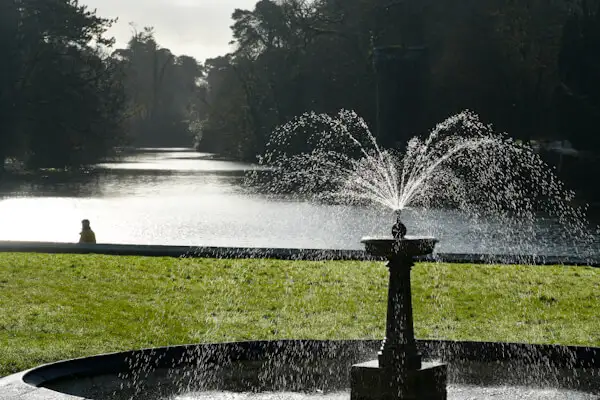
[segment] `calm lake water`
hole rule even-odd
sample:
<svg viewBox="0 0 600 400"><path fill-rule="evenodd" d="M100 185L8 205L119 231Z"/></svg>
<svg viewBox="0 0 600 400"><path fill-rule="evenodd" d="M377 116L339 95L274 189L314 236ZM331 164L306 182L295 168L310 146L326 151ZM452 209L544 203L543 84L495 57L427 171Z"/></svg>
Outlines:
<svg viewBox="0 0 600 400"><path fill-rule="evenodd" d="M242 183L243 173L253 166L235 162L216 160L209 155L186 149L141 149L116 162L100 164L96 173L78 177L50 174L45 177L28 178L26 182L0 182L0 240L77 242L81 219L89 218L100 243L212 246L361 249L360 238L366 235L386 234L394 220L391 213L359 207L320 204L283 197L275 198L248 190ZM438 252L555 254L597 253L598 242L582 246L569 244L556 235L556 223L541 216L533 227L509 226L491 221L472 221L457 212L408 210L404 218L410 234L433 235L440 239Z"/></svg>

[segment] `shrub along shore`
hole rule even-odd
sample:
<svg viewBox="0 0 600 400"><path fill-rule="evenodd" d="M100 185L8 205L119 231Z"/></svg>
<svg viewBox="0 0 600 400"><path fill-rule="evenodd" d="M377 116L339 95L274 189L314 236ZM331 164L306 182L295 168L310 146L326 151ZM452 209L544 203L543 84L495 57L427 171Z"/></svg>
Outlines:
<svg viewBox="0 0 600 400"><path fill-rule="evenodd" d="M190 343L248 340L289 339L378 339L384 336L387 272L383 262L336 261L316 262L302 261L189 259L92 255L61 255L22 253L1 253L0 258L0 376L52 361L114 351ZM575 345L600 347L600 269L585 267L448 264L420 263L413 270L413 301L417 338Z"/></svg>

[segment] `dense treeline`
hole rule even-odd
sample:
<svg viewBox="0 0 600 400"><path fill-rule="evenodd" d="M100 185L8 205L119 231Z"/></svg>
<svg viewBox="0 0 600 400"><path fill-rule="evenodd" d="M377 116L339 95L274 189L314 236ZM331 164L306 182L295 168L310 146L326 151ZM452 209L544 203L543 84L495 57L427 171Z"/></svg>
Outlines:
<svg viewBox="0 0 600 400"><path fill-rule="evenodd" d="M232 14L233 52L201 63L189 56L177 56L156 42L152 28L132 29L132 37L125 49L111 50L112 40L104 36L113 21L101 18L73 0L0 0L0 69L0 167L8 158L23 161L30 167L76 167L92 163L110 154L118 145L169 146L191 145L195 139L198 149L252 162L262 152L274 128L307 111L334 113L341 109L354 109L377 132L377 90L387 91L391 113L398 114L398 129L378 129L383 144L401 145L412 135L422 133L447 116L468 108L517 139L543 141L567 140L577 149L584 150L580 158L554 155L556 163L576 186L582 171L598 168L600 107L600 0L469 0L465 1L317 0L259 0L252 10L237 10ZM404 49L423 45L427 50L418 78L408 73L392 86L375 73L373 48L379 45L394 45Z"/></svg>
<svg viewBox="0 0 600 400"><path fill-rule="evenodd" d="M31 167L57 167L82 165L102 157L123 139L121 123L125 101L119 67L99 49L112 44L112 40L104 38L103 34L113 21L101 18L73 1L61 0L2 0L0 8L0 98L0 168L4 168L5 159L15 157L26 162Z"/></svg>
<svg viewBox="0 0 600 400"><path fill-rule="evenodd" d="M202 67L191 57L177 57L157 45L151 29L145 29L140 33L135 32L126 49L111 51L113 40L104 35L114 21L101 18L74 0L0 0L0 146L0 170L4 169L7 160L17 160L29 168L48 168L80 167L91 164L111 154L116 147L126 145L191 145L194 130L202 116L200 106L204 100L203 87L198 80L202 77Z"/></svg>
<svg viewBox="0 0 600 400"><path fill-rule="evenodd" d="M251 160L262 151L273 128L306 111L335 112L343 108L356 110L375 130L377 123L376 99L377 79L373 66L373 45L427 46L426 73L418 86L407 82L404 104L397 104L397 113L405 115L410 129L380 132L380 138L386 143L401 144L410 136L424 132L448 116L468 108L513 137L544 142L567 140L576 148L590 152L586 166L598 168L598 161L588 161L600 152L600 136L597 131L600 113L600 2L593 0L500 0L391 2L387 0L259 0L253 10L238 10L232 15L235 52L206 62L208 93L208 108L198 149L221 153L237 158ZM571 167L572 180L576 182L579 172ZM559 154L554 154L549 160L558 164ZM381 7L392 3L399 3L394 7Z"/></svg>
<svg viewBox="0 0 600 400"><path fill-rule="evenodd" d="M176 56L168 49L160 47L154 37L152 28L145 28L142 32L135 32L126 49L118 49L113 52L113 56L121 66L124 77L125 92L128 100L127 105L128 115L126 128L133 145L140 146L192 146L194 137L199 131L199 123L205 116L206 86L203 81L203 68L192 56Z"/></svg>
<svg viewBox="0 0 600 400"><path fill-rule="evenodd" d="M424 99L425 117L414 133L420 133L447 116L467 108L472 109L502 129L521 139L568 139L578 148L599 148L600 140L594 129L599 110L600 38L599 2L582 0L514 0L461 1L438 0L405 7L377 8L390 1L344 0L260 0L253 10L238 10L233 14L236 51L226 56L206 61L211 107L204 130L203 147L252 160L274 127L305 111L330 112L345 108L353 109L373 124L376 120L375 97L376 89L372 55L373 41L386 44L410 45L423 44L428 47L428 83L410 95ZM415 23L421 13L422 24Z"/></svg>

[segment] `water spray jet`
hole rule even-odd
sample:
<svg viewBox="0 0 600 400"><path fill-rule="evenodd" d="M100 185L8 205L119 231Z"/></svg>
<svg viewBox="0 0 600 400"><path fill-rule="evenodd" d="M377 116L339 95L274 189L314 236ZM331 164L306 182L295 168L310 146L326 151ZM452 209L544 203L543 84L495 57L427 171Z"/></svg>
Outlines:
<svg viewBox="0 0 600 400"><path fill-rule="evenodd" d="M401 210L395 210L394 212L396 215L396 221L392 228L392 235L394 239L399 240L403 239L406 236L407 230L406 226L402 223L401 218Z"/></svg>

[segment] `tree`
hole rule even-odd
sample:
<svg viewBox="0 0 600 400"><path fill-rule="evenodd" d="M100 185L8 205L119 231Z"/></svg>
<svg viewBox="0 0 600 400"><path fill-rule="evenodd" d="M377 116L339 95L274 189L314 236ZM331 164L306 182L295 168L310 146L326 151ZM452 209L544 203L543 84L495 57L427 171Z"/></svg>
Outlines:
<svg viewBox="0 0 600 400"><path fill-rule="evenodd" d="M207 76L206 80L208 88L206 96L207 115L202 124L197 140L197 149L204 151L212 152L239 159L246 159L248 154L255 150L254 139L254 122L248 105L249 101L245 90L230 56L211 59L206 61Z"/></svg>
<svg viewBox="0 0 600 400"><path fill-rule="evenodd" d="M185 56L176 57L169 49L161 48L154 38L154 29L147 27L141 32L135 32L126 49L118 49L113 54L119 60L125 74L124 81L129 102L129 125L132 139L135 144L149 146L188 145L192 142L191 134L189 128L190 121L199 119L203 103L199 100L205 92L201 84L204 69L193 57Z"/></svg>
<svg viewBox="0 0 600 400"><path fill-rule="evenodd" d="M556 97L559 119L559 127L562 137L567 138L577 147L600 152L600 136L596 132L596 128L600 122L600 2L594 1L583 1L581 9L571 15L564 27L558 64L560 81L556 91Z"/></svg>
<svg viewBox="0 0 600 400"><path fill-rule="evenodd" d="M355 79L361 75L372 76L368 50L351 30L340 24L342 20L337 13L344 11L334 7L331 11L319 2L296 0L277 1L263 0L258 2L253 10L236 10L233 15L234 23L232 27L236 51L219 61L226 61L226 65L209 69L207 80L212 103L206 123L202 143L212 143L212 147L228 148L228 155L252 160L262 152L270 134L276 126L306 111L312 110L332 112L344 107L355 108L372 116L373 110L374 91L369 81ZM237 104L238 108L230 110L239 113L240 118L224 115L214 104ZM237 144L244 143L249 145L225 145L232 140ZM245 121L244 128L240 132L240 121ZM236 89L221 90L219 85ZM218 124L221 128L213 130ZM214 145L221 142L223 146Z"/></svg>
<svg viewBox="0 0 600 400"><path fill-rule="evenodd" d="M10 155L18 154L18 138L16 134L18 105L21 102L19 97L20 93L17 89L16 83L19 77L21 68L21 54L19 51L19 45L17 41L19 22L19 11L17 1L2 1L0 8L0 54L4 55L0 60L0 70L3 71L0 75L0 173L4 168L6 158Z"/></svg>
<svg viewBox="0 0 600 400"><path fill-rule="evenodd" d="M14 0L3 4L9 7L6 14L2 13L7 22L6 29L0 33L0 42L11 56L6 61L8 73L2 83L0 100L6 107L6 112L0 121L2 132L0 163L7 156L19 157L33 167L75 167L93 163L109 153L119 141L122 131L119 126L122 89L116 80L116 73L109 60L101 51L99 46L110 46L114 40L103 36L113 21L101 18L74 0Z"/></svg>

